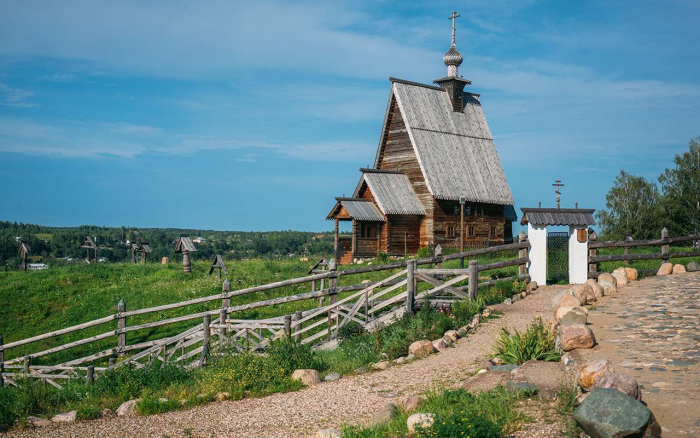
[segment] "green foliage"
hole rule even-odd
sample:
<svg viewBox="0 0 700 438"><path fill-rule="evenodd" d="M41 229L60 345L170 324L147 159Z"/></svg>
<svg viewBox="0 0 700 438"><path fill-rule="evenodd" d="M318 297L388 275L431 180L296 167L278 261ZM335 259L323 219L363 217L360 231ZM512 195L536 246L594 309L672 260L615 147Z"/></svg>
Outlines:
<svg viewBox="0 0 700 438"><path fill-rule="evenodd" d="M343 429L343 438L370 438L389 437L396 438L408 436L406 420L412 412L433 413L437 417L432 427L418 432L415 436L424 437L440 437L449 438L467 436L474 438L502 437L518 429L523 422L528 421L527 417L515 410L515 402L521 395L510 393L501 387L474 395L462 389L435 389L428 391L420 406L415 411L401 412L387 424L367 428L357 427L347 427Z"/></svg>
<svg viewBox="0 0 700 438"><path fill-rule="evenodd" d="M394 359L406 355L409 347L412 342L423 339L434 339L442 336L444 332L455 327L455 323L453 319L429 306L425 305L414 315L408 315L388 326L379 332L380 338L379 342L383 353L387 354L390 359Z"/></svg>
<svg viewBox="0 0 700 438"><path fill-rule="evenodd" d="M689 150L681 155L676 155L674 159L674 167L666 170L658 177L663 192L662 205L670 222L667 227L672 235L685 235L692 234L700 230L700 137L690 140Z"/></svg>
<svg viewBox="0 0 700 438"><path fill-rule="evenodd" d="M431 257L431 252L429 247L420 247L417 253L417 258L426 258Z"/></svg>
<svg viewBox="0 0 700 438"><path fill-rule="evenodd" d="M560 356L555 347L555 334L538 318L537 322L529 326L525 332L521 334L516 330L511 331L506 328L502 329L496 344L493 348L496 356L504 362L510 364L520 365L529 360L557 361L560 360Z"/></svg>
<svg viewBox="0 0 700 438"><path fill-rule="evenodd" d="M485 306L483 299L479 297L475 300L462 300L454 302L452 306L452 313L457 326L463 326L469 323L475 315L479 314L484 310Z"/></svg>
<svg viewBox="0 0 700 438"><path fill-rule="evenodd" d="M637 177L622 170L615 179L614 184L606 196L606 209L597 212L601 234L620 239L630 235L636 239L646 239L659 236L661 214L660 205L660 197L657 186L652 182L648 181L642 177Z"/></svg>
<svg viewBox="0 0 700 438"><path fill-rule="evenodd" d="M366 334L366 330L359 324L355 322L351 322L340 327L337 331L336 336L339 341L350 339Z"/></svg>
<svg viewBox="0 0 700 438"><path fill-rule="evenodd" d="M385 252L379 250L375 259L376 264L385 264L389 263L389 255Z"/></svg>
<svg viewBox="0 0 700 438"><path fill-rule="evenodd" d="M505 280L500 280L494 285L490 287L479 290L480 296L486 304L491 304L500 303L507 298L511 297L514 292L514 282Z"/></svg>

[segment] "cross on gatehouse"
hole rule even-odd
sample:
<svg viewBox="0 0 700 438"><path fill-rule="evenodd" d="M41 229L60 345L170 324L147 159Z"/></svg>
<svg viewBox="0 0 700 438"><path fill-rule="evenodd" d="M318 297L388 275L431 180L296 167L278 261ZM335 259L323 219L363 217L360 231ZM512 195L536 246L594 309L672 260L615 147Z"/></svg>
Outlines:
<svg viewBox="0 0 700 438"><path fill-rule="evenodd" d="M551 184L555 187L556 199L556 208L559 209L560 207L560 199L561 193L559 189L559 188L564 186L564 184L561 184L561 180L557 179L556 178L555 183L556 184Z"/></svg>
<svg viewBox="0 0 700 438"><path fill-rule="evenodd" d="M454 46L455 44L455 27L456 29L455 22L456 18L460 17L460 16L456 11L452 11L452 12L451 16L447 19L451 19L453 23L452 24L452 32L451 45Z"/></svg>

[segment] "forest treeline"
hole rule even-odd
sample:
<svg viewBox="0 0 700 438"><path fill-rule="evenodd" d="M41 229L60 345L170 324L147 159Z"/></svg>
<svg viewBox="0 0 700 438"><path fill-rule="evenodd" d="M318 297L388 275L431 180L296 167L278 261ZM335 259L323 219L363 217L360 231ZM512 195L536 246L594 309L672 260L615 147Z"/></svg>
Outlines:
<svg viewBox="0 0 700 438"><path fill-rule="evenodd" d="M198 251L191 256L196 260L210 259L216 254L220 254L226 259L239 259L255 257L285 257L291 254L299 255L303 253L320 256L332 253L333 247L333 234L295 231L250 232L160 228L109 227L89 226L67 227L50 227L32 224L0 221L0 269L17 269L19 265L18 249L20 240L27 242L31 246L30 262L69 263L66 259L71 258L76 262L80 262L86 258L86 250L78 248L80 244L86 236L93 236L99 248L99 257L111 262L126 262L131 260L131 251L127 242L148 242L153 252L147 256L149 261L160 261L162 257L168 257L172 260L179 260L180 256L174 254L175 242L180 236L201 237L205 242L195 244Z"/></svg>
<svg viewBox="0 0 700 438"><path fill-rule="evenodd" d="M659 238L661 229L666 227L670 236L688 235L700 232L700 137L690 140L688 151L674 157L674 167L665 169L656 180L650 180L640 176L636 176L622 170L615 180L613 186L606 196L606 209L597 212L598 225L603 236L613 239L622 239L629 235L636 240L643 239Z"/></svg>

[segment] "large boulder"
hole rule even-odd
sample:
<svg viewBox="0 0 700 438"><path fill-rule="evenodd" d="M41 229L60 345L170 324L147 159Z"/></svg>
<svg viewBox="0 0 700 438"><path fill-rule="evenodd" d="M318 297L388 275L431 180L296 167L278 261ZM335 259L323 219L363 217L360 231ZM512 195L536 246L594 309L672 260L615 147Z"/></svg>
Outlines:
<svg viewBox="0 0 700 438"><path fill-rule="evenodd" d="M583 307L577 306L575 307L562 307L558 308L555 314L555 319L556 323L562 326L566 325L579 324L586 324L587 320L588 310Z"/></svg>
<svg viewBox="0 0 700 438"><path fill-rule="evenodd" d="M589 390L599 377L607 373L613 373L614 371L612 362L606 359L601 358L588 363L582 369L578 379L578 384L585 390Z"/></svg>
<svg viewBox="0 0 700 438"><path fill-rule="evenodd" d="M602 388L611 388L616 389L623 393L637 400L641 400L642 396L639 386L635 379L629 376L612 372L613 373L605 373L595 379L595 381L591 388L591 393Z"/></svg>
<svg viewBox="0 0 700 438"><path fill-rule="evenodd" d="M562 386L566 381L566 374L563 366L561 362L550 362L531 360L526 362L516 369L511 372L512 381L517 382L524 382L529 383L535 386L540 390L556 390Z"/></svg>
<svg viewBox="0 0 700 438"><path fill-rule="evenodd" d="M396 416L398 411L396 405L391 403L387 404L374 414L370 422L371 425L374 426L388 423L392 419Z"/></svg>
<svg viewBox="0 0 700 438"><path fill-rule="evenodd" d="M136 414L136 406L140 399L133 399L135 400L130 400L123 403L117 408L116 412L117 416L130 416Z"/></svg>
<svg viewBox="0 0 700 438"><path fill-rule="evenodd" d="M604 288L594 279L588 279L585 284L589 285L594 294L594 296L597 300L603 297L604 295Z"/></svg>
<svg viewBox="0 0 700 438"><path fill-rule="evenodd" d="M414 357L422 358L434 353L435 349L432 342L428 340L421 340L412 343L409 347L408 353L416 356Z"/></svg>
<svg viewBox="0 0 700 438"><path fill-rule="evenodd" d="M56 415L52 417L51 421L55 423L71 423L76 421L77 415L77 411L69 411L71 412L61 413Z"/></svg>
<svg viewBox="0 0 700 438"><path fill-rule="evenodd" d="M435 350L439 352L443 351L449 348L449 346L445 340L441 338L432 342L432 344Z"/></svg>
<svg viewBox="0 0 700 438"><path fill-rule="evenodd" d="M293 372L292 376L292 380L301 381L304 385L308 386L312 386L321 383L320 373L316 370L312 369L298 369Z"/></svg>
<svg viewBox="0 0 700 438"><path fill-rule="evenodd" d="M700 271L700 263L699 265L697 261L692 261L686 265L686 271L689 272L695 272Z"/></svg>
<svg viewBox="0 0 700 438"><path fill-rule="evenodd" d="M616 287L617 287L617 281L615 277L612 274L608 273L601 273L598 277L598 283L609 283Z"/></svg>
<svg viewBox="0 0 700 438"><path fill-rule="evenodd" d="M680 264L677 264L673 266L672 273L675 274L681 274L686 273L686 270L684 266Z"/></svg>
<svg viewBox="0 0 700 438"><path fill-rule="evenodd" d="M477 393L491 390L499 386L504 386L511 376L511 371L489 371L477 375L471 378L463 384L463 388L468 392Z"/></svg>
<svg viewBox="0 0 700 438"><path fill-rule="evenodd" d="M560 334L561 348L565 351L569 351L577 349L585 349L592 348L595 344L595 337L590 328L582 324L574 324L560 327Z"/></svg>
<svg viewBox="0 0 700 438"><path fill-rule="evenodd" d="M583 306L590 302L595 301L594 293L590 286L585 284L576 285L570 289L570 294L579 300L580 305Z"/></svg>
<svg viewBox="0 0 700 438"><path fill-rule="evenodd" d="M450 338L452 342L456 342L461 336L459 334L456 330L449 330L445 332L444 335L449 337Z"/></svg>
<svg viewBox="0 0 700 438"><path fill-rule="evenodd" d="M52 425L52 421L48 419L38 417L34 416L28 416L27 418L27 422L29 426L34 427L45 427L50 426Z"/></svg>
<svg viewBox="0 0 700 438"><path fill-rule="evenodd" d="M633 281L637 281L638 279L638 272L636 268L624 267L625 271L627 275L627 277L630 282Z"/></svg>
<svg viewBox="0 0 700 438"><path fill-rule="evenodd" d="M532 281L527 285L526 292L528 295L533 293L534 291L538 289L538 285L536 281Z"/></svg>
<svg viewBox="0 0 700 438"><path fill-rule="evenodd" d="M416 432L418 428L426 429L431 427L435 420L435 415L431 413L417 413L413 414L407 418L407 424L408 432L412 434Z"/></svg>
<svg viewBox="0 0 700 438"><path fill-rule="evenodd" d="M657 272L656 276L666 276L672 274L673 270L673 266L671 263L665 262L660 266L660 267Z"/></svg>
<svg viewBox="0 0 700 438"><path fill-rule="evenodd" d="M618 288L622 288L626 287L629 283L629 282L625 268L618 268L613 271L612 276L616 279Z"/></svg>
<svg viewBox="0 0 700 438"><path fill-rule="evenodd" d="M648 408L640 402L612 388L602 388L591 393L577 408L574 413L574 418L584 431L592 438L609 438L642 437L649 423L651 414Z"/></svg>
<svg viewBox="0 0 700 438"><path fill-rule="evenodd" d="M582 305L579 299L569 294L566 294L561 297L557 303L554 308L554 312L556 315L557 310L562 307L577 307Z"/></svg>

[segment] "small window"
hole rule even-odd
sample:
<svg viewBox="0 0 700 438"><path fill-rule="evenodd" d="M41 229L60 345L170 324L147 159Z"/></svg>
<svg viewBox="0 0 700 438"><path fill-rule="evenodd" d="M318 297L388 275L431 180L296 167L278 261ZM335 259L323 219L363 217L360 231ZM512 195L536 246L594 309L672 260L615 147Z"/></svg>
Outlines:
<svg viewBox="0 0 700 438"><path fill-rule="evenodd" d="M490 236L491 238L495 238L496 236L496 227L492 226L490 229Z"/></svg>
<svg viewBox="0 0 700 438"><path fill-rule="evenodd" d="M474 226L468 226L468 237L474 237L475 235L475 231Z"/></svg>
<svg viewBox="0 0 700 438"><path fill-rule="evenodd" d="M455 227L452 225L448 225L447 228L447 236L450 237L455 237Z"/></svg>

